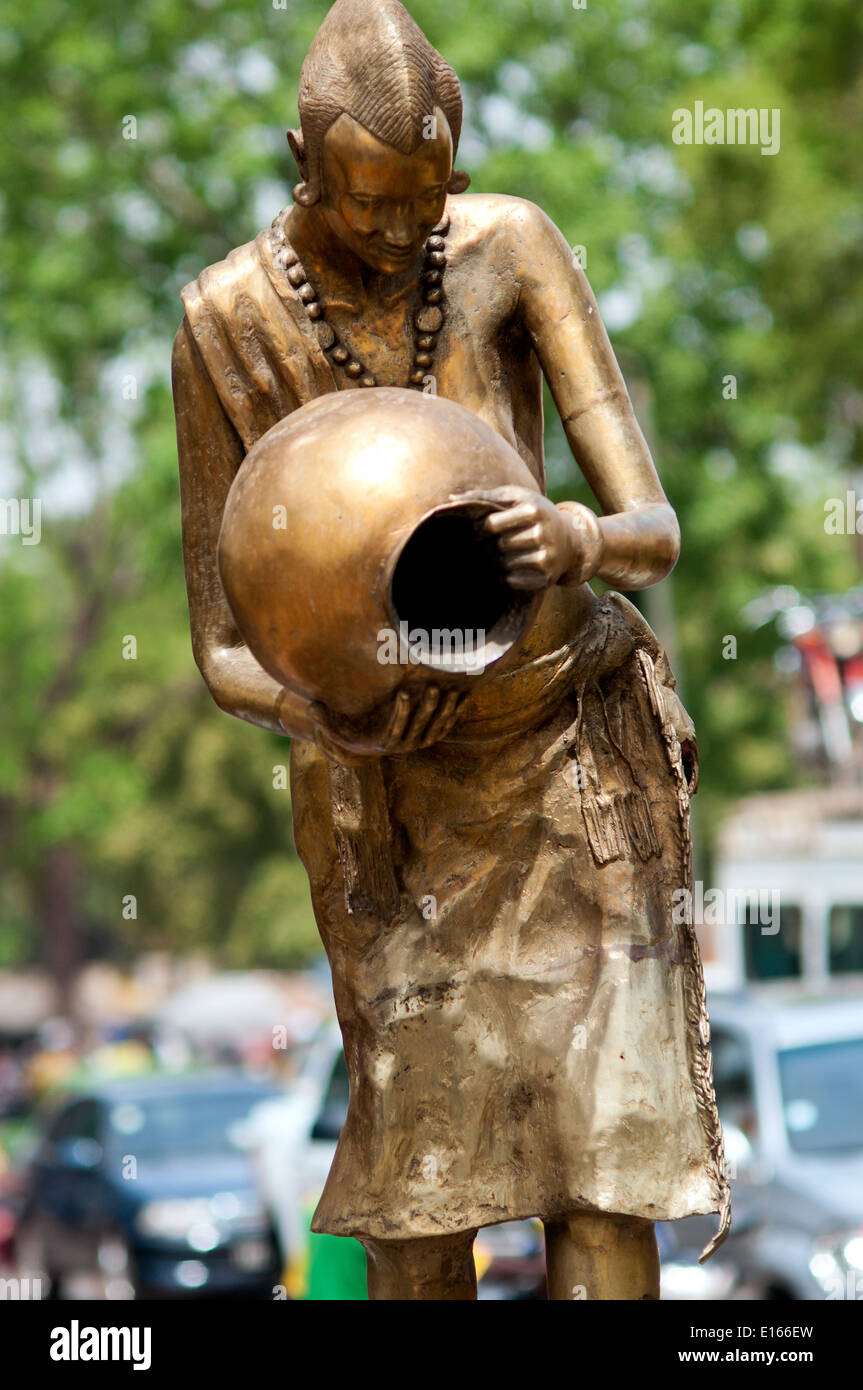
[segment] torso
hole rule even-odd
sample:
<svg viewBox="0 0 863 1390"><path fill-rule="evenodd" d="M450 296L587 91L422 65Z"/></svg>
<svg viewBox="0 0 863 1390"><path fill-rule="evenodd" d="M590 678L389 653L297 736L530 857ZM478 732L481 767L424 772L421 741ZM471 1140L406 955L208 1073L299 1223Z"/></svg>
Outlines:
<svg viewBox="0 0 863 1390"><path fill-rule="evenodd" d="M519 239L518 212L522 200L492 195L462 195L447 202L450 225L446 240L445 321L438 338L432 373L438 394L463 405L485 420L519 452L539 484L545 487L542 435L542 373L519 317L519 260L528 250ZM407 386L414 352L413 317L421 303L418 276L421 263L402 283L376 280L367 291L358 285L350 303L336 297L325 270L319 273L317 288L329 323L381 386ZM341 389L352 389L356 384L338 368L334 369Z"/></svg>

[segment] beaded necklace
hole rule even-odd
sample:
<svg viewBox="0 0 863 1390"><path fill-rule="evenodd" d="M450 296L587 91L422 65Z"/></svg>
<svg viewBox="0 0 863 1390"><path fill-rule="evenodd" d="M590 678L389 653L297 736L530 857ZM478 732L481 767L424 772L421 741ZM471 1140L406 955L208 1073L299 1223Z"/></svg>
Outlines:
<svg viewBox="0 0 863 1390"><path fill-rule="evenodd" d="M424 303L413 319L415 346L412 369L409 376L409 386L422 387L432 366L437 337L444 323L443 271L446 265L445 240L450 224L446 215L434 228L425 245L423 269L421 275ZM309 280L298 255L288 240L281 216L273 223L272 234L275 265L284 272L314 325L321 348L349 377L365 388L377 386L376 378L340 340L327 320L316 290Z"/></svg>

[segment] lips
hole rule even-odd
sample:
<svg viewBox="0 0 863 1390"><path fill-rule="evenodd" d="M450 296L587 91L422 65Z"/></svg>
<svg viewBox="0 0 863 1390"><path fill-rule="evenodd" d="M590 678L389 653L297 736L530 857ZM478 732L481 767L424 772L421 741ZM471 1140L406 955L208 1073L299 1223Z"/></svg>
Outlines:
<svg viewBox="0 0 863 1390"><path fill-rule="evenodd" d="M416 256L422 243L418 240L407 245L393 245L381 240L376 240L371 243L373 250L382 257L393 260L406 260Z"/></svg>

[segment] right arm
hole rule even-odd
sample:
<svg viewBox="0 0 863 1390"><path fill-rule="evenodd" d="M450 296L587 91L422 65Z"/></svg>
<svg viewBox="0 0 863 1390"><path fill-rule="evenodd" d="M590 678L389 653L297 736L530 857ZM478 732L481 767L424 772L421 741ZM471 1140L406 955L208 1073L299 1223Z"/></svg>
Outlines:
<svg viewBox="0 0 863 1390"><path fill-rule="evenodd" d="M315 733L308 700L284 688L264 671L240 636L223 593L217 565L217 545L227 494L245 455L244 446L229 421L198 352L188 322L184 319L174 344L172 375L178 442L184 559L194 657L215 702L226 712L272 732L310 739Z"/></svg>
<svg viewBox="0 0 863 1390"><path fill-rule="evenodd" d="M400 754L422 748L446 736L457 717L460 701L454 693L445 696L433 685L412 700L407 691L398 691L389 709L382 711L382 725L376 733L346 729L327 709L282 686L266 673L240 636L224 595L217 567L217 546L227 494L245 456L243 444L227 417L198 352L188 322L185 318L174 344L172 375L179 455L183 548L194 657L216 704L226 712L272 732L312 740L332 758L348 763L383 754Z"/></svg>

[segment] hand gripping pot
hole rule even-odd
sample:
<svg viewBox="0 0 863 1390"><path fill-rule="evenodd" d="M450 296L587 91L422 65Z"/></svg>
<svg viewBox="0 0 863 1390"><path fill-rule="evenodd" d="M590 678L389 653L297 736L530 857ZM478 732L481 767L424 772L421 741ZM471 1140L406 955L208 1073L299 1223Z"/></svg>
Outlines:
<svg viewBox="0 0 863 1390"><path fill-rule="evenodd" d="M364 717L404 684L470 687L510 666L539 606L539 597L512 589L505 581L496 541L482 530L483 518L505 503L487 493L510 485L539 490L526 465L507 442L470 410L434 395L393 388L371 388L322 396L274 425L249 451L231 488L224 513L218 552L221 581L238 629L260 664L279 682L350 717Z"/></svg>

